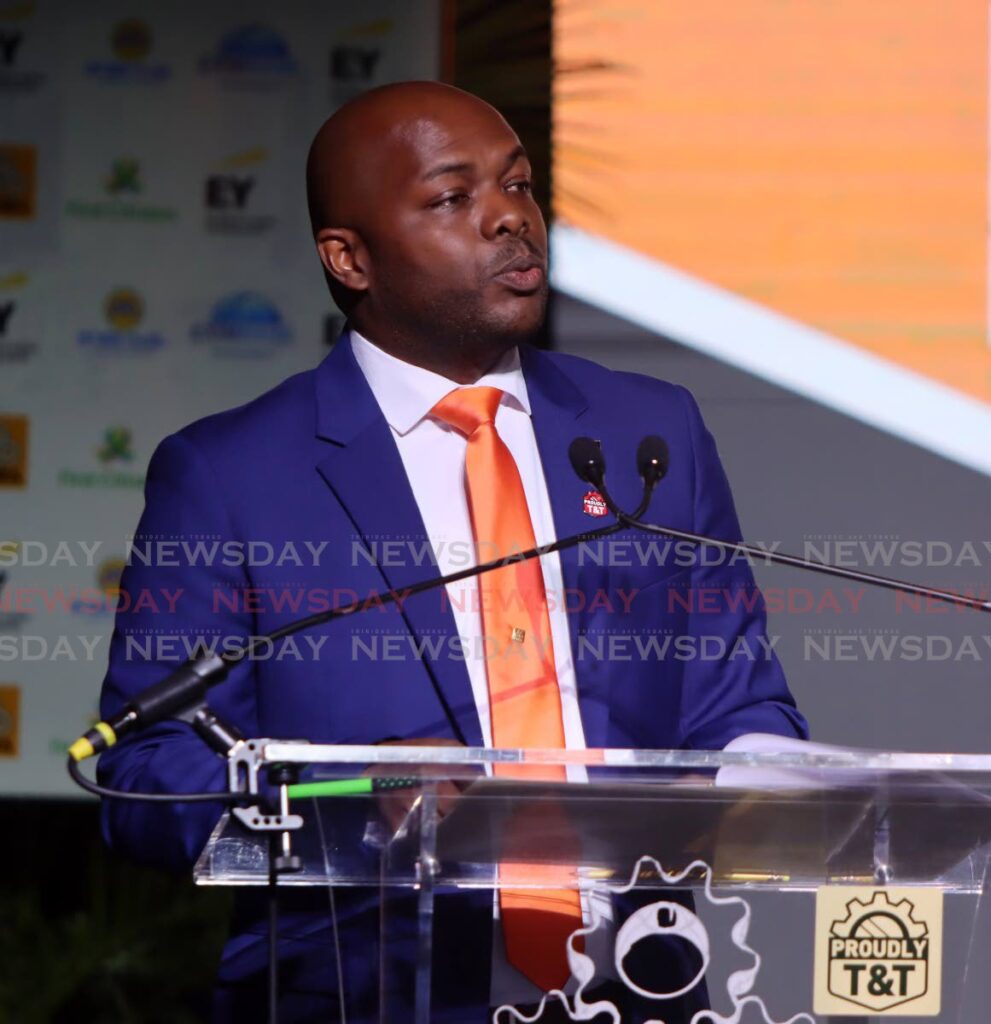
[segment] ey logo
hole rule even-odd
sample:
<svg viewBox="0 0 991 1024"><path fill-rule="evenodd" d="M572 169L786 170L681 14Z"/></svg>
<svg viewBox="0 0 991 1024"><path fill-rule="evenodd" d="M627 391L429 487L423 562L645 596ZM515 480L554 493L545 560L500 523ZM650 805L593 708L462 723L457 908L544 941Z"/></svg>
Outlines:
<svg viewBox="0 0 991 1024"><path fill-rule="evenodd" d="M332 49L330 53L330 75L333 80L345 82L355 81L362 82L369 81L373 76L375 67L382 54L378 49L369 49L352 46L339 46Z"/></svg>
<svg viewBox="0 0 991 1024"><path fill-rule="evenodd" d="M222 210L242 210L246 208L249 196L255 185L255 178L248 176L241 176L216 174L207 177L205 187L205 202L208 208Z"/></svg>

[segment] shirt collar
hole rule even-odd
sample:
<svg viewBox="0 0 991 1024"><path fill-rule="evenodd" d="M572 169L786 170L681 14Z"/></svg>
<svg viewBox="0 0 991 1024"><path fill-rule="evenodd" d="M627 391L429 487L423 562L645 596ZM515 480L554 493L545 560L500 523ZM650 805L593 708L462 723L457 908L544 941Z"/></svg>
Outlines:
<svg viewBox="0 0 991 1024"><path fill-rule="evenodd" d="M437 402L452 391L464 386L430 370L405 362L386 352L352 329L350 335L353 354L391 428L399 435L407 434L427 415ZM504 391L503 403L518 408L529 416L531 410L518 350L515 346L502 357L493 368L471 386L491 386Z"/></svg>

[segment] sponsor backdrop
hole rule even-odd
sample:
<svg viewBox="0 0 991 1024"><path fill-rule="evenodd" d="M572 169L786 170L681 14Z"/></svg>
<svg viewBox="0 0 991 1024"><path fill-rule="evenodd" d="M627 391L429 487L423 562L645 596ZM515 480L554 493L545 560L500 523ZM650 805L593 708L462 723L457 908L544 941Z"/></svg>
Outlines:
<svg viewBox="0 0 991 1024"><path fill-rule="evenodd" d="M244 401L322 358L337 322L309 236L303 170L309 139L324 118L352 94L393 79L437 77L440 33L438 3L376 0L358 5L291 0L280 3L94 2L0 0L0 793L73 793L63 769L66 746L94 716L127 541L142 508L144 472L157 441L192 419Z"/></svg>

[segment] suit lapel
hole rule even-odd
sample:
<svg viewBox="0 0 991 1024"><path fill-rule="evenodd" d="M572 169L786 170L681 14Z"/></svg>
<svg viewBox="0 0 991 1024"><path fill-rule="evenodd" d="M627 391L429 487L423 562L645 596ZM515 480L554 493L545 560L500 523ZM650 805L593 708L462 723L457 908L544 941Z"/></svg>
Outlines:
<svg viewBox="0 0 991 1024"><path fill-rule="evenodd" d="M346 512L367 549L374 554L382 538L403 538L402 556L377 565L384 587L399 590L437 574L427 534L393 436L353 355L348 335L344 335L316 372L317 436L332 443L317 468ZM464 661L450 657L445 644L439 657L421 660L459 739L470 746L482 746L480 723ZM402 616L412 635L421 643L456 636L455 620L440 591L430 591L403 602Z"/></svg>

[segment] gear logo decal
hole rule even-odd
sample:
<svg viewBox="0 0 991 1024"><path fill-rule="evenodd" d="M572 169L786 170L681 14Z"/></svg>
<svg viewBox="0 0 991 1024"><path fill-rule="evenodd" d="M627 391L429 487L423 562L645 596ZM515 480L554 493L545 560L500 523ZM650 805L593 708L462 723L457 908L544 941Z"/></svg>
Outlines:
<svg viewBox="0 0 991 1024"><path fill-rule="evenodd" d="M893 905L885 892L879 890L868 904L858 898L849 901L845 920L832 924L829 963L829 992L871 1010L883 1011L926 994L928 990L928 929L924 922L915 921L912 915L913 906L906 898Z"/></svg>
<svg viewBox="0 0 991 1024"><path fill-rule="evenodd" d="M660 901L639 909L624 924L617 935L615 947L615 965L620 978L630 990L648 998L661 999L672 999L689 992L701 982L709 962L709 946L708 935L702 922L694 913L678 903ZM694 947L702 962L694 976L678 989L671 991L648 990L639 985L628 975L624 962L627 956L637 942L650 937L667 935L676 936Z"/></svg>
<svg viewBox="0 0 991 1024"><path fill-rule="evenodd" d="M682 904L662 899L638 909L623 923L616 936L613 954L615 975L629 992L657 1004L657 1014L643 1024L665 1024L665 1002L683 996L701 984L710 962L711 951L708 933L701 919ZM762 1024L816 1024L812 1016L803 1012L778 1023L770 1016L763 999L753 992L762 957L747 943L751 917L750 903L738 896L715 896L712 891L712 870L699 859L678 873L667 873L653 857L642 857L637 863L626 886L603 885L594 888L605 895L618 896L636 889L641 875L659 877L666 885L674 886L688 878L704 877L704 898L710 906L741 911L729 931L734 946L750 963L728 974L724 985L733 1009L728 1017L707 1008L693 1013L690 1024L740 1024L749 1006L756 1012L746 1014L746 1021ZM592 944L588 938L605 927L600 900L589 898L590 924L569 935L567 953L572 976L577 985L572 996L556 989L543 996L533 1015L507 1004L493 1011L493 1024L539 1024L553 1002L558 1001L570 1021L592 1021L625 1024L621 1011L611 999L585 1000L585 991L596 987L596 962L584 951ZM636 944L659 936L678 939L694 949L699 967L676 991L646 989L626 972L626 959ZM578 939L584 940L582 950L575 947Z"/></svg>
<svg viewBox="0 0 991 1024"><path fill-rule="evenodd" d="M936 889L868 889L837 887L820 890L817 907L816 1011L859 1016L865 1009L876 1015L896 1010L896 1015L928 1016L939 1013L942 894Z"/></svg>

